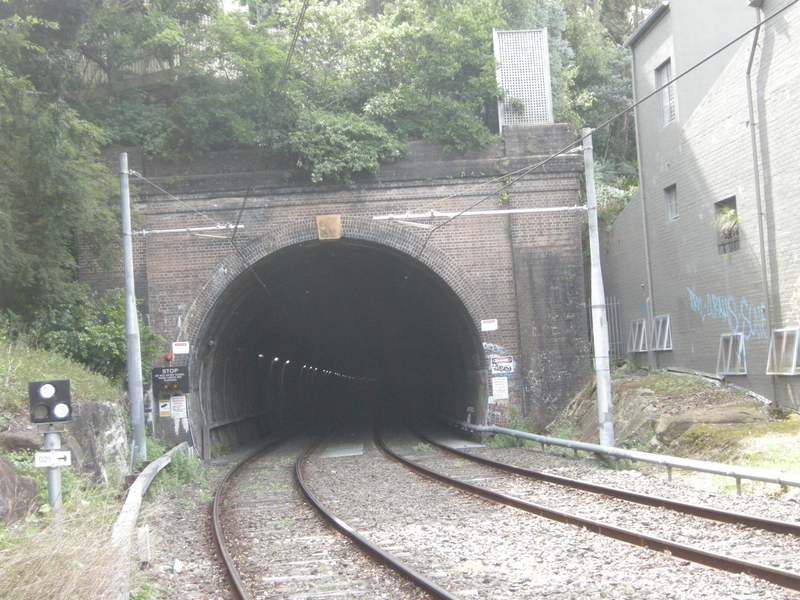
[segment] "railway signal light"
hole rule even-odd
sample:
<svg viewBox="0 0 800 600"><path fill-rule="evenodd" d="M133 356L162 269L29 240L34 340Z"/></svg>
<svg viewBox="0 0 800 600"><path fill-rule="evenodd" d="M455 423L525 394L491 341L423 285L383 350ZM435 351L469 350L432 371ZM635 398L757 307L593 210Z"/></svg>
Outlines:
<svg viewBox="0 0 800 600"><path fill-rule="evenodd" d="M68 421L72 419L72 413L70 387L70 380L52 380L46 381L29 382L30 415L32 423L48 423Z"/></svg>

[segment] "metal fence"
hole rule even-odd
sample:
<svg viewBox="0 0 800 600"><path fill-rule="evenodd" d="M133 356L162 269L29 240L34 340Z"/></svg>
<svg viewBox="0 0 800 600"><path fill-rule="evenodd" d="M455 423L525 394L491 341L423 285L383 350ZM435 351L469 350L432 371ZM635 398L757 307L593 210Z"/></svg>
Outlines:
<svg viewBox="0 0 800 600"><path fill-rule="evenodd" d="M119 70L123 75L122 79L130 79L168 70L181 65L182 49L176 49L170 60L164 60L152 57L143 57L120 66ZM108 74L98 63L82 56L80 63L83 87L88 88L108 84Z"/></svg>
<svg viewBox="0 0 800 600"><path fill-rule="evenodd" d="M606 308L608 328L609 350L611 360L621 360L625 359L627 355L626 342L623 337L620 319L620 300L614 297L606 297ZM591 306L587 304L587 310L590 336L593 336L593 327ZM594 353L593 339L590 339L592 353Z"/></svg>

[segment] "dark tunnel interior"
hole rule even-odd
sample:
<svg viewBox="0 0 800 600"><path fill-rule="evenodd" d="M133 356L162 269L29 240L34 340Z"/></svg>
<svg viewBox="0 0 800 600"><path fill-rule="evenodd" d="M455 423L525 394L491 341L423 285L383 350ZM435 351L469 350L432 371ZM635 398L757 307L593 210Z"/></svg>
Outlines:
<svg viewBox="0 0 800 600"><path fill-rule="evenodd" d="M293 426L345 412L345 408L361 412L379 407L383 412L421 412L465 418L468 407L477 403L484 392L479 373L485 370L480 339L470 315L457 295L437 274L411 256L377 243L350 239L302 243L274 252L245 271L224 291L208 315L198 338L198 355L200 398L206 423L233 421L230 426L217 428L215 436L233 444L274 432L277 427ZM250 415L255 417L237 422L236 418Z"/></svg>

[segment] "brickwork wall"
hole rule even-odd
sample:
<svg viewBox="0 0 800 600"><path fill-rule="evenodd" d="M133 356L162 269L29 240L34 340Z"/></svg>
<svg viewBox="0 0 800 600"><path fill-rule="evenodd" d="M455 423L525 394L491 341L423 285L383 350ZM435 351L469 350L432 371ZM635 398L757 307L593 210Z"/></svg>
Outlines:
<svg viewBox="0 0 800 600"><path fill-rule="evenodd" d="M586 351L586 328L579 219L575 213L458 218L435 232L422 251L427 232L371 219L377 215L424 210L459 211L487 196L477 209L498 209L497 191L505 175L536 162L575 139L570 127L558 125L509 131L505 144L464 155L444 156L438 148L414 142L409 159L384 167L377 178L364 178L351 189L338 185L312 185L298 172L257 152L220 153L204 156L190 164L169 166L145 163L139 172L173 197L132 176L131 183L137 194L136 208L145 218L147 230L199 227L240 220L244 228L236 233L235 245L224 231L219 238L186 234L152 235L137 239L137 256L141 256L147 296L150 323L166 340L196 340L208 323L215 301L231 282L251 265L279 249L317 238L316 215L342 214L342 236L381 243L418 258L442 278L457 294L480 331L480 319L498 318L499 330L480 334L486 357L497 354L514 356L518 367L510 382L510 401L490 407L490 419L504 424L510 406L517 406L541 419L551 418L584 384L590 367ZM578 202L582 160L570 155L549 163L546 172L531 173L508 188L512 208L572 206ZM118 281L117 273L107 277L87 267L81 275L97 287Z"/></svg>
<svg viewBox="0 0 800 600"><path fill-rule="evenodd" d="M709 93L681 129L681 140L644 174L656 315L669 314L672 323L673 351L657 353L659 366L688 368L715 373L721 334L742 333L746 344L747 375L727 376L728 380L789 406L800 409L800 385L794 377L766 375L770 333L764 308L769 302L772 329L800 326L800 316L790 300L800 281L800 239L796 209L800 190L795 168L800 156L791 125L800 117L799 92L800 51L789 39L800 33L800 9L792 6L783 16L764 26L752 71L763 204L766 213L765 230L769 296L765 297L762 285L758 222L745 75L752 37L744 41ZM642 302L640 283L630 273L631 258L643 249L642 234L627 226L637 220L641 229L641 207L630 205L620 217L608 242L607 291L622 296L626 327ZM735 197L739 221L739 251L719 255L715 204ZM664 189L676 185L679 217L669 220ZM766 2L766 15L785 3ZM640 118L653 118L645 112Z"/></svg>

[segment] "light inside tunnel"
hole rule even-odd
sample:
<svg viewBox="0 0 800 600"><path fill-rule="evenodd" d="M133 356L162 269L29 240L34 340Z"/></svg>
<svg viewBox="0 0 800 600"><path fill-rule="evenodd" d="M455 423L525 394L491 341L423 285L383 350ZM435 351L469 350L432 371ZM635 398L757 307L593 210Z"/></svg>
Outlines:
<svg viewBox="0 0 800 600"><path fill-rule="evenodd" d="M386 246L360 240L344 239L335 241L316 241L290 246L269 255L244 272L228 286L208 314L198 337L197 375L205 422L232 421L244 415L263 415L270 428L316 417L325 418L343 408L378 403L401 412L422 410L436 414L463 417L466 406L475 401L474 374L485 369L479 336L472 318L457 295L436 273L410 256ZM234 438L252 437L258 433L239 431ZM258 417L236 427L255 427Z"/></svg>

